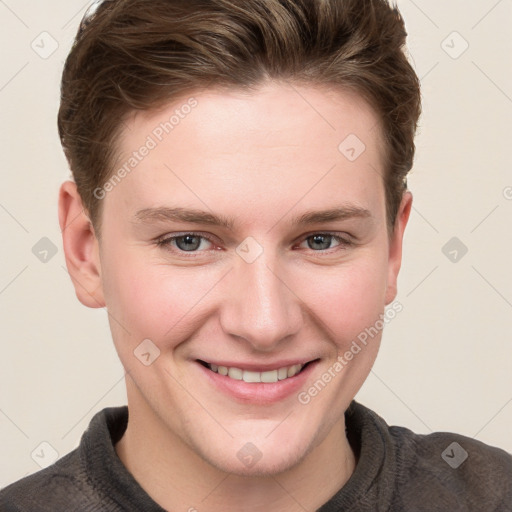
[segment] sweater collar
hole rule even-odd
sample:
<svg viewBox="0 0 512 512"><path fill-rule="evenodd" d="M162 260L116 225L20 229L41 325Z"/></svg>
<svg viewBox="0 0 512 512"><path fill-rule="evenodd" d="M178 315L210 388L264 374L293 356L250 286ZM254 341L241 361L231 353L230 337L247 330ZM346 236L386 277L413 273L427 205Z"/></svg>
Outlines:
<svg viewBox="0 0 512 512"><path fill-rule="evenodd" d="M143 489L123 464L115 450L115 444L120 440L126 429L128 421L128 406L106 408L96 414L92 419L89 426L83 435L79 447L80 457L90 480L97 491L109 502L113 501L123 510L140 510L146 512L165 512Z"/></svg>
<svg viewBox="0 0 512 512"><path fill-rule="evenodd" d="M316 512L334 512L354 510L361 512L380 510L389 510L393 496L397 471L396 464L397 457L396 448L389 431L389 427L383 418L368 408L353 400L345 413L345 422L348 439L356 455L357 463L354 472L344 486L326 503Z"/></svg>

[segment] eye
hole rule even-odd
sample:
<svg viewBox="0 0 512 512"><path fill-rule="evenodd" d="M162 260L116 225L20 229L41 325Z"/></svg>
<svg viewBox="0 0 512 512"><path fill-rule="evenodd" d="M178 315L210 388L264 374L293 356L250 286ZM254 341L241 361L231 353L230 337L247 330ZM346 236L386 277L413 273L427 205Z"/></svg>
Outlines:
<svg viewBox="0 0 512 512"><path fill-rule="evenodd" d="M162 239L156 241L156 245L163 248L168 251L180 254L189 253L198 253L208 251L207 243L214 244L214 242L208 235L197 233L181 233L170 236L166 236ZM315 252L324 252L337 247L342 250L354 244L352 242L338 235L327 233L316 233L306 237L301 244L307 243L308 248ZM337 242L336 246L332 246L332 242Z"/></svg>
<svg viewBox="0 0 512 512"><path fill-rule="evenodd" d="M307 241L308 248L309 248L316 252L321 252L331 248L331 243L334 241L338 242L337 248L338 246L342 249L352 245L352 242L342 237L333 234L325 233L316 233L307 237L306 237L303 243Z"/></svg>
<svg viewBox="0 0 512 512"><path fill-rule="evenodd" d="M204 252L197 250L201 247L204 247L203 240L207 243L213 243L210 238L194 233L184 233L186 234L181 234L170 236L156 242L158 246L172 251L176 247L179 252Z"/></svg>

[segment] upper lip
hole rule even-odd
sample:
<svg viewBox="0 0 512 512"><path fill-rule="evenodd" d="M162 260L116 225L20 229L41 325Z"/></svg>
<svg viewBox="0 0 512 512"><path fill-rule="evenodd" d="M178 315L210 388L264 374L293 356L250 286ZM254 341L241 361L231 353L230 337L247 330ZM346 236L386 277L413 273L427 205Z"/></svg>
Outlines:
<svg viewBox="0 0 512 512"><path fill-rule="evenodd" d="M302 365L315 361L317 359L311 358L305 359L290 359L269 363L248 362L232 361L217 361L198 359L198 361L219 366L222 366L230 368L237 368L242 370L262 372L267 371L277 370L284 367L288 367L299 364Z"/></svg>

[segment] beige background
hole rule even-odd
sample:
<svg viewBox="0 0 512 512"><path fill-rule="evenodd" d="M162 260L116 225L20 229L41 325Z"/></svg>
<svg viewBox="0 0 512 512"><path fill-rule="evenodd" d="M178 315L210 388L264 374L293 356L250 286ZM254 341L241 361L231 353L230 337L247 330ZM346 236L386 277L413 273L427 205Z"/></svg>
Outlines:
<svg viewBox="0 0 512 512"><path fill-rule="evenodd" d="M512 169L510 156L512 125L512 37L512 0L402 0L398 2L408 25L410 53L423 84L424 111L417 141L418 155L409 186L415 194L414 210L406 238L405 255L398 298L405 308L386 329L379 358L357 399L379 413L390 424L402 425L420 433L451 430L512 451L512 270ZM0 309L3 332L0 365L0 487L31 473L74 448L92 416L103 407L126 403L122 369L112 344L105 311L87 309L78 302L65 267L56 212L58 187L69 175L56 130L60 74L81 17L88 3L81 0L0 0L2 64L0 73L1 143L0 221L3 247L0 274ZM44 264L31 251L44 236L51 240L59 252ZM455 236L469 249L467 254L454 263L441 250ZM59 44L55 52L48 57L52 44Z"/></svg>

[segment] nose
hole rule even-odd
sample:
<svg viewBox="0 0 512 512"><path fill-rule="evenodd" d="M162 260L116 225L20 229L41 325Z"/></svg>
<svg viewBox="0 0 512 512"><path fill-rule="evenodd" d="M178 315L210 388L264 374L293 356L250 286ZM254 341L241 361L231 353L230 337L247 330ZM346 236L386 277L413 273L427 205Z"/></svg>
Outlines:
<svg viewBox="0 0 512 512"><path fill-rule="evenodd" d="M232 271L224 284L226 293L221 312L221 324L224 332L230 335L244 339L254 351L268 352L276 350L281 343L300 331L303 321L303 317L300 299L294 292L289 273L285 272L277 257L271 255L269 251L264 251L254 262L249 263L240 258L235 263Z"/></svg>

